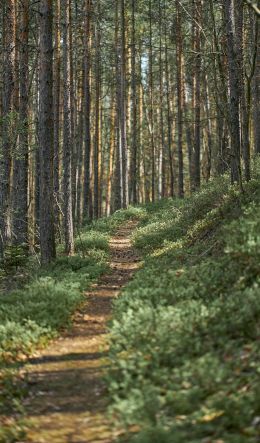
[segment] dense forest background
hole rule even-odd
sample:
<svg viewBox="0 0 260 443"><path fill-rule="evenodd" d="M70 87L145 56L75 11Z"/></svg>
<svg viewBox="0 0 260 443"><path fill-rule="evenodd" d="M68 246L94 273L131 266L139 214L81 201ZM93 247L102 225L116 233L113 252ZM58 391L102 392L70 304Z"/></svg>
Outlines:
<svg viewBox="0 0 260 443"><path fill-rule="evenodd" d="M40 245L42 262L47 263L55 257L55 243L64 241L67 255L74 254L74 234L87 220L96 219L131 204L153 202L164 197L183 196L199 188L201 183L229 170L232 182L237 182L242 190L242 177L250 180L250 159L260 151L260 118L259 99L260 63L258 9L257 2L238 0L205 1L131 0L102 1L78 0L51 1L3 0L1 4L0 47L1 54L0 89L0 150L0 254L3 259L6 248L12 245L38 251Z"/></svg>
<svg viewBox="0 0 260 443"><path fill-rule="evenodd" d="M0 0L0 443L28 442L193 443L259 443L260 415L259 363L260 311L260 59L259 30L260 0Z"/></svg>

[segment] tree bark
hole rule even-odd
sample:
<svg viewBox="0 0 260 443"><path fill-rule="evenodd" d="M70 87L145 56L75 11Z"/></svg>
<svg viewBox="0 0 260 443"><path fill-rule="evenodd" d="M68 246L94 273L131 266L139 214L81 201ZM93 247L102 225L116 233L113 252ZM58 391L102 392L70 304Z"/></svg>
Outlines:
<svg viewBox="0 0 260 443"><path fill-rule="evenodd" d="M3 141L0 156L0 260L3 256L4 248L7 238L8 219L10 218L10 188L11 168L12 156L11 158L12 142L12 136L11 132L14 106L15 76L15 0L6 0L5 4L4 39L5 54L4 58L3 75Z"/></svg>
<svg viewBox="0 0 260 443"><path fill-rule="evenodd" d="M65 249L66 254L73 255L74 251L73 213L72 194L72 146L71 117L72 119L71 110L71 78L70 71L71 67L70 62L70 38L69 34L70 20L70 0L64 0L63 7L63 80L64 84L63 93L63 199L64 227Z"/></svg>
<svg viewBox="0 0 260 443"><path fill-rule="evenodd" d="M90 67L91 63L90 48L90 36L91 18L91 14L92 0L85 0L85 22L84 45L84 104L85 102L84 111L85 141L85 149L84 172L84 192L83 209L84 215L88 218L92 219L92 211L90 183L90 169L91 147L90 115L91 111L91 104L90 81Z"/></svg>
<svg viewBox="0 0 260 443"><path fill-rule="evenodd" d="M100 127L101 123L100 114L101 87L101 70L100 49L101 37L99 25L97 22L95 32L95 126L94 149L93 157L94 163L94 218L97 219L100 213L100 163Z"/></svg>
<svg viewBox="0 0 260 443"><path fill-rule="evenodd" d="M13 219L14 239L15 243L28 246L28 146L28 137L29 121L28 123L29 111L28 107L29 101L29 50L28 46L29 40L29 0L24 0L22 4L20 34L20 107L19 112L20 124L19 145L17 155L14 162L14 215Z"/></svg>
<svg viewBox="0 0 260 443"><path fill-rule="evenodd" d="M54 216L53 209L54 205L53 192L53 90L53 81L52 68L53 64L52 57L53 53L52 42L52 17L53 13L51 0L41 0L40 5L40 56L39 79L39 105L40 109L39 116L39 138L40 160L40 236L41 258L42 264L48 264L56 257L54 227Z"/></svg>
<svg viewBox="0 0 260 443"><path fill-rule="evenodd" d="M131 48L131 91L132 113L132 128L131 159L131 163L130 196L130 200L133 204L137 204L137 156L138 148L137 143L138 139L137 134L137 98L136 75L136 27L135 20L136 0L132 0L131 6L132 8L132 19L131 21L132 25Z"/></svg>
<svg viewBox="0 0 260 443"><path fill-rule="evenodd" d="M168 48L167 45L168 44L167 39L166 13L166 7L165 9L165 17L164 15L165 22L164 31L165 37L164 35L165 53L165 66L166 86L166 90L167 112L167 144L168 154L170 173L170 196L174 198L175 186L174 168L173 161L173 154L172 147L173 143L172 130L173 125L172 120L173 120L171 110L170 87L169 64Z"/></svg>
<svg viewBox="0 0 260 443"><path fill-rule="evenodd" d="M256 21L255 30L255 35L256 33L255 40L256 55L255 66L255 71L253 81L253 116L254 138L254 148L255 154L260 154L260 105L259 107L260 99L260 47L259 43L260 39L260 28L259 21Z"/></svg>
<svg viewBox="0 0 260 443"><path fill-rule="evenodd" d="M196 0L194 6L195 35L195 68L194 73L195 91L195 117L194 140L194 167L193 186L193 190L199 189L201 180L200 171L201 144L201 126L200 122L201 114L201 70L202 66L201 47L201 40L202 2L201 0Z"/></svg>
<svg viewBox="0 0 260 443"><path fill-rule="evenodd" d="M178 113L177 117L178 139L178 194L179 198L184 198L184 183L183 160L183 54L182 31L182 21L180 7L179 2L180 1L176 0L176 11L177 15L176 26L176 47L177 69L177 101Z"/></svg>
<svg viewBox="0 0 260 443"><path fill-rule="evenodd" d="M150 133L151 141L151 152L152 172L151 176L152 184L151 182L152 188L152 201L154 202L156 198L155 187L156 174L155 155L155 151L154 128L154 93L153 89L154 85L153 74L153 44L152 37L153 39L152 20L152 2L153 1L149 0L149 102L150 100L149 107Z"/></svg>
<svg viewBox="0 0 260 443"><path fill-rule="evenodd" d="M166 158L165 135L164 112L164 72L165 68L163 65L163 58L162 35L163 30L162 25L162 9L161 0L159 0L159 61L159 77L160 75L159 84L159 92L160 96L159 101L160 105L159 106L159 113L160 135L160 142L159 165L159 197L162 198L166 196L166 166L165 162Z"/></svg>
<svg viewBox="0 0 260 443"><path fill-rule="evenodd" d="M54 80L53 85L54 107L54 203L55 227L57 232L61 232L60 225L60 221L61 217L60 210L62 204L61 200L60 177L60 132L61 92L61 83L60 79L61 71L61 47L60 43L61 39L61 31L60 27L61 17L61 7L60 0L56 0L55 27L55 40L54 63Z"/></svg>
<svg viewBox="0 0 260 443"><path fill-rule="evenodd" d="M238 60L238 56L236 44L235 15L234 4L234 0L224 0L224 9L225 27L227 39L227 58L228 62L229 84L230 89L229 94L229 120L231 144L231 160L230 164L231 168L231 179L232 183L236 182L242 185L241 172L241 164L240 157L241 153L240 130L240 119L239 108L240 98L239 81Z"/></svg>
<svg viewBox="0 0 260 443"><path fill-rule="evenodd" d="M114 169L115 147L115 131L116 113L114 96L112 94L111 101L111 109L110 136L110 141L109 158L108 167L107 184L106 205L106 214L107 216L111 215L111 211L112 191L112 186Z"/></svg>
<svg viewBox="0 0 260 443"><path fill-rule="evenodd" d="M125 0L120 0L120 7L121 29L120 61L120 155L121 163L122 189L122 201L121 203L123 208L126 208L129 203L128 186L128 158L127 145L126 122L126 59L125 24Z"/></svg>

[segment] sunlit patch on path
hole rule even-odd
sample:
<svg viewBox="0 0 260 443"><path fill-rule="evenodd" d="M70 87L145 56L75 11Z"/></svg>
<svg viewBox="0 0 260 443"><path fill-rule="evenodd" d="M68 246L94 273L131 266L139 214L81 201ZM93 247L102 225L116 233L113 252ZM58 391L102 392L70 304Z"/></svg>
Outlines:
<svg viewBox="0 0 260 443"><path fill-rule="evenodd" d="M106 411L108 400L105 386L102 377L107 367L106 355L107 351L106 339L107 335L107 323L111 314L111 301L119 294L122 287L129 281L139 265L139 260L130 243L130 235L138 222L128 221L117 233L110 243L111 254L110 273L102 277L98 284L94 285L91 292L86 293L86 303L75 316L73 328L44 351L30 360L28 371L30 393L25 403L29 423L28 436L26 442L45 443L112 443L117 436L112 424L106 419Z"/></svg>

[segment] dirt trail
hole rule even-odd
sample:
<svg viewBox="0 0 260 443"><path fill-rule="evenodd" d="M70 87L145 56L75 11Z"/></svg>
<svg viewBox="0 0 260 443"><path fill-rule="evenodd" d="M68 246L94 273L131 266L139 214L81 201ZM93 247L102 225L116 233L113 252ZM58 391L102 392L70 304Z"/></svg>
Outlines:
<svg viewBox="0 0 260 443"><path fill-rule="evenodd" d="M130 235L137 223L131 220L120 228L110 243L111 252L110 273L102 277L97 285L93 287L92 291L86 294L86 303L76 315L73 328L39 355L31 360L28 368L30 388L30 394L27 400L26 411L30 422L28 436L26 442L43 443L112 443L116 437L112 427L105 417L105 412L107 405L106 389L102 377L107 365L106 359L107 347L106 341L107 329L106 325L111 315L111 300L118 295L122 287L129 281L139 265L138 258L131 246Z"/></svg>

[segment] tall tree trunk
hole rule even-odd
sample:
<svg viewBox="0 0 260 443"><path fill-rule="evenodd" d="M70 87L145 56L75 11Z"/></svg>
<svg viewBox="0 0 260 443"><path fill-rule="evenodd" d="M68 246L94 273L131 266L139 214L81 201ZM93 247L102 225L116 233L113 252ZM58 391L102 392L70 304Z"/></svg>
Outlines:
<svg viewBox="0 0 260 443"><path fill-rule="evenodd" d="M209 85L208 78L207 74L205 74L204 81L204 101L205 113L207 121L206 126L207 142L206 153L207 159L206 163L205 178L207 182L210 179L211 171L211 163L213 147L212 136L212 126L211 117L210 102Z"/></svg>
<svg viewBox="0 0 260 443"><path fill-rule="evenodd" d="M93 158L94 162L94 218L98 219L100 211L100 178L100 141L100 127L101 123L100 114L101 87L101 71L100 48L101 38L99 25L97 22L95 32L95 52L96 50L95 58L95 126L94 149L94 154Z"/></svg>
<svg viewBox="0 0 260 443"><path fill-rule="evenodd" d="M53 66L52 57L52 13L52 0L41 0L40 5L40 58L39 81L40 93L39 98L40 102L39 123L40 172L40 235L41 257L42 264L46 264L52 261L56 255L55 246L54 223L54 216L53 209L54 205L53 192L53 95L52 91L53 85L52 64Z"/></svg>
<svg viewBox="0 0 260 443"><path fill-rule="evenodd" d="M251 88L246 86L250 81L248 77L246 82L244 59L244 13L243 8L244 4L243 0L235 0L236 20L236 42L238 57L238 68L240 77L240 81L239 85L240 89L240 111L241 131L242 151L244 163L244 171L246 180L249 181L250 179L250 146L249 133L250 131L249 126L250 116L249 118L251 103Z"/></svg>
<svg viewBox="0 0 260 443"><path fill-rule="evenodd" d="M152 173L152 201L154 202L156 197L155 190L156 171L155 160L155 152L154 129L154 98L153 94L154 94L153 88L154 84L153 77L153 43L152 39L153 35L152 28L152 2L153 1L149 0L149 102L150 100L149 107L149 116L151 131L150 129L151 145L151 151Z"/></svg>
<svg viewBox="0 0 260 443"><path fill-rule="evenodd" d="M235 15L234 0L224 0L224 11L225 27L227 39L227 58L228 62L229 84L230 91L229 98L229 120L231 144L231 179L232 183L237 182L242 186L241 177L241 165L240 156L241 152L240 131L240 116L239 112L240 94L239 81L238 60L238 56L236 44Z"/></svg>
<svg viewBox="0 0 260 443"><path fill-rule="evenodd" d="M260 104L260 43L259 45L260 39L260 27L259 22L256 18L255 33L255 49L256 53L255 66L255 71L253 81L253 116L254 138L254 150L256 154L260 154L260 109L259 102Z"/></svg>
<svg viewBox="0 0 260 443"><path fill-rule="evenodd" d="M159 197L161 198L166 196L166 176L165 153L165 138L164 115L164 69L163 62L162 31L163 31L162 24L162 9L161 0L159 0L159 61L159 77L160 75L159 84L159 91L160 95L159 102L160 103L159 107L160 141L159 166Z"/></svg>
<svg viewBox="0 0 260 443"><path fill-rule="evenodd" d="M34 153L34 194L33 192L34 198L34 243L37 245L40 239L39 237L40 217L40 145L39 147L40 141L40 130L39 117L40 109L39 84L40 86L39 80L39 76L40 60L37 67L35 83L35 98L36 96L35 103L35 143L38 148Z"/></svg>
<svg viewBox="0 0 260 443"><path fill-rule="evenodd" d="M76 149L75 136L75 130L76 108L76 100L74 88L74 61L73 48L74 44L73 37L73 32L72 25L73 27L72 18L72 1L70 0L69 5L69 30L68 28L69 36L69 54L70 76L70 96L71 130L71 173L72 179L71 177L72 185L71 183L72 191L72 208L73 220L75 220L76 200L76 167L77 163L76 158L77 153Z"/></svg>
<svg viewBox="0 0 260 443"><path fill-rule="evenodd" d="M140 189L139 193L141 194L141 199L142 203L150 203L149 177L147 169L146 151L146 147L144 139L144 101L143 97L144 93L143 91L142 76L142 45L140 42L139 49L140 56L139 65L139 75L140 79L139 86L139 126L140 130L139 135L140 157Z"/></svg>
<svg viewBox="0 0 260 443"><path fill-rule="evenodd" d="M131 91L132 113L132 126L131 161L131 169L130 192L130 199L135 205L137 202L137 156L138 148L137 143L138 139L137 134L137 98L136 75L136 31L135 16L136 0L132 0L132 26L131 49Z"/></svg>
<svg viewBox="0 0 260 443"><path fill-rule="evenodd" d="M109 160L108 166L107 185L106 206L106 214L107 216L111 215L111 211L112 191L112 185L114 168L115 146L115 131L116 113L114 96L112 94L111 101L111 112L110 133L110 139Z"/></svg>
<svg viewBox="0 0 260 443"><path fill-rule="evenodd" d="M187 88L185 71L183 74L184 78L183 97L183 103L185 122L186 141L187 149L188 165L189 171L190 191L192 191L193 169L193 125L190 123L189 118L189 112Z"/></svg>
<svg viewBox="0 0 260 443"><path fill-rule="evenodd" d="M120 92L121 94L120 85L120 53L119 30L119 0L116 0L115 9L115 32L114 36L115 50L115 63L116 91L116 106L117 110L116 121L116 160L115 175L113 184L114 192L114 210L122 209L123 203L123 178L122 173L123 169L122 152L122 148L120 130L120 121L121 117L120 112Z"/></svg>
<svg viewBox="0 0 260 443"><path fill-rule="evenodd" d="M8 218L10 217L10 186L11 164L12 136L11 132L14 104L14 99L15 59L15 0L6 0L4 6L5 6L4 35L4 41L5 53L3 71L3 79L4 83L3 90L3 138L2 149L0 155L0 258L3 257L4 247L7 237Z"/></svg>
<svg viewBox="0 0 260 443"><path fill-rule="evenodd" d="M60 226L60 216L61 218L60 210L61 206L60 183L60 100L60 94L61 86L60 82L61 66L61 31L60 27L61 15L61 7L60 0L56 0L55 23L55 39L54 62L54 81L53 85L54 103L54 197L55 207L54 205L55 223L56 231L59 232L61 231Z"/></svg>
<svg viewBox="0 0 260 443"><path fill-rule="evenodd" d="M226 56L226 38L219 39L217 27L217 21L215 16L213 0L209 0L210 17L212 22L213 40L213 51L215 52L215 56L213 60L213 68L214 90L217 117L216 134L217 141L212 157L212 162L213 172L217 175L226 172L229 166L228 161L227 123L229 117L226 104L228 103L228 85L226 80L228 76Z"/></svg>
<svg viewBox="0 0 260 443"><path fill-rule="evenodd" d="M85 141L85 154L84 177L84 186L83 209L84 215L87 217L92 218L92 211L89 210L92 208L91 200L90 183L90 169L91 147L90 115L91 111L91 105L90 82L90 37L91 15L91 8L92 4L91 0L85 0L85 17L84 50L84 104L85 102L84 111Z"/></svg>
<svg viewBox="0 0 260 443"><path fill-rule="evenodd" d="M166 87L167 113L167 136L168 154L170 173L170 196L174 198L175 184L174 170L173 161L173 155L172 146L173 142L172 133L172 125L173 127L172 120L171 110L170 89L169 63L168 49L167 44L167 36L166 13L166 8L164 4L165 12L164 18L165 22L164 31L165 36L164 40L165 48L165 65Z"/></svg>
<svg viewBox="0 0 260 443"><path fill-rule="evenodd" d="M63 93L63 107L64 105L63 114L63 199L64 227L65 247L65 251L68 255L72 255L74 251L73 214L72 201L72 144L71 121L72 116L71 113L71 93L70 89L71 85L70 67L71 69L70 60L70 40L69 36L70 18L70 0L64 0L63 9L63 80L64 84Z"/></svg>
<svg viewBox="0 0 260 443"><path fill-rule="evenodd" d="M195 96L195 117L194 140L194 166L193 187L194 191L200 187L200 168L201 146L201 126L200 122L201 112L201 66L202 61L201 50L201 31L202 17L201 18L202 11L202 0L196 0L194 6L195 37L195 61L194 78L195 86L194 84L195 92L194 90Z"/></svg>
<svg viewBox="0 0 260 443"><path fill-rule="evenodd" d="M29 0L24 0L22 4L20 34L20 116L20 124L21 130L19 136L19 144L17 156L14 162L14 212L13 225L15 241L18 244L28 245L28 130L29 126L28 123L29 83L28 85L29 77L29 51L28 47L29 33Z"/></svg>
<svg viewBox="0 0 260 443"><path fill-rule="evenodd" d="M126 207L129 203L128 188L128 158L127 145L126 122L126 54L125 31L125 0L120 0L121 35L120 56L120 148L121 168L122 182L123 186L122 193L122 207Z"/></svg>
<svg viewBox="0 0 260 443"><path fill-rule="evenodd" d="M176 47L177 69L177 99L178 113L177 117L178 139L178 194L179 198L184 198L184 183L183 160L183 54L182 31L182 20L179 2L180 1L176 0L176 10L177 14L176 27Z"/></svg>
<svg viewBox="0 0 260 443"><path fill-rule="evenodd" d="M85 107L84 100L84 60L83 65L78 84L78 113L79 113L77 122L76 135L77 156L77 160L76 185L76 222L78 227L82 226L83 217L82 204L83 200L82 198L83 192L82 194L83 189L82 185L83 181L83 145L84 129L83 131L84 125L84 105Z"/></svg>

